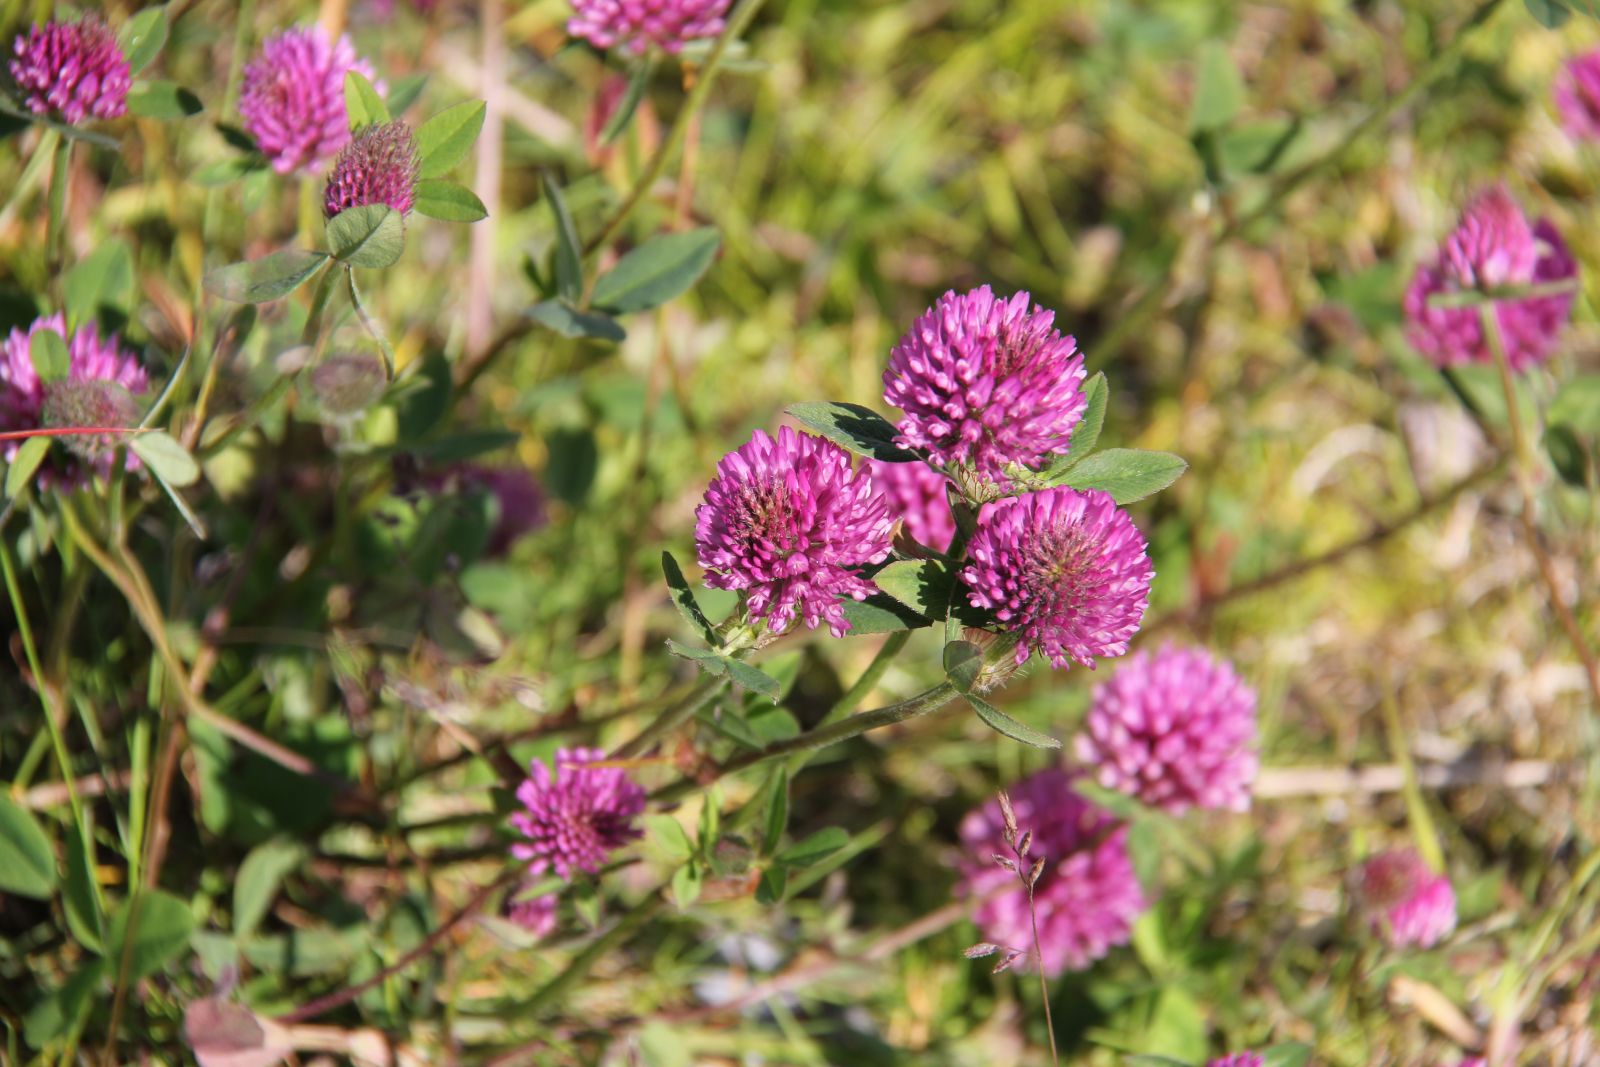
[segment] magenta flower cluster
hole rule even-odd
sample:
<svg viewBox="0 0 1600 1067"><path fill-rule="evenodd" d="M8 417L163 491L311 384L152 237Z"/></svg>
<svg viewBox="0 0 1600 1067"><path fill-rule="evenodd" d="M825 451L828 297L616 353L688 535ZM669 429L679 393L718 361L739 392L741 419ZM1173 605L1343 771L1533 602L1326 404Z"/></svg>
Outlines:
<svg viewBox="0 0 1600 1067"><path fill-rule="evenodd" d="M558 896L551 894L509 901L505 908L506 918L537 938L546 937L555 931L558 921Z"/></svg>
<svg viewBox="0 0 1600 1067"><path fill-rule="evenodd" d="M1073 791L1073 777L1057 768L1030 775L1009 792L1019 828L1032 831L1031 855L1046 861L1035 891L1034 913L1038 924L1040 959L1047 976L1084 968L1130 938L1132 924L1148 905L1128 854L1126 826ZM994 855L1006 853L1003 812L997 799L968 814L959 828L963 849L961 893L983 899L973 918L985 940L1004 946L1032 946L1034 942L1027 893L1014 874L994 864Z"/></svg>
<svg viewBox="0 0 1600 1067"><path fill-rule="evenodd" d="M594 748L561 749L554 755L555 771L538 760L531 764L529 777L519 786L516 796L524 808L510 816L511 827L524 838L511 846L514 857L528 862L529 875L537 876L551 869L560 877L570 879L575 871L597 873L613 851L642 835L633 822L645 808L646 793L619 768L594 766L605 759L604 753Z"/></svg>
<svg viewBox="0 0 1600 1067"><path fill-rule="evenodd" d="M9 70L30 111L41 115L53 112L68 124L78 124L88 118L111 119L124 115L131 82L130 66L112 32L92 15L70 23L53 21L33 28L15 39Z"/></svg>
<svg viewBox="0 0 1600 1067"><path fill-rule="evenodd" d="M416 141L409 127L401 120L362 127L339 153L324 191L324 214L330 219L353 207L383 204L402 214L409 214L414 205L418 166Z"/></svg>
<svg viewBox="0 0 1600 1067"><path fill-rule="evenodd" d="M1554 88L1554 97L1563 127L1572 137L1582 140L1600 140L1600 51L1592 51L1569 60L1556 80Z"/></svg>
<svg viewBox="0 0 1600 1067"><path fill-rule="evenodd" d="M848 452L826 440L784 427L775 439L759 429L748 443L723 458L696 514L697 553L709 586L744 592L750 617L763 620L773 633L785 632L798 617L811 629L825 622L837 637L849 629L839 598L865 599L876 588L850 568L883 560L889 555L892 521L883 500L874 493L871 478L854 470Z"/></svg>
<svg viewBox="0 0 1600 1067"><path fill-rule="evenodd" d="M1435 297L1516 287L1543 286L1575 280L1577 264L1553 226L1543 219L1532 225L1505 187L1495 186L1469 204L1455 230L1448 236L1435 259L1420 266L1404 298L1409 340L1428 361L1441 368L1470 363L1493 364L1494 356L1477 306L1438 306ZM1522 370L1550 356L1571 313L1575 294L1571 291L1493 301L1494 317L1511 369Z"/></svg>
<svg viewBox="0 0 1600 1067"><path fill-rule="evenodd" d="M1447 877L1433 871L1413 849L1399 849L1378 853L1363 863L1354 875L1351 889L1355 904L1372 929L1395 948L1427 948L1433 946L1454 930L1456 922L1456 903L1453 889Z"/></svg>
<svg viewBox="0 0 1600 1067"><path fill-rule="evenodd" d="M718 35L722 30L731 0L573 0L574 15L568 22L568 33L601 49L619 46L635 54L643 54L655 48L674 55L692 40Z"/></svg>
<svg viewBox="0 0 1600 1067"><path fill-rule="evenodd" d="M940 552L946 551L952 543L956 530L947 492L950 481L934 469L921 462L902 463L868 460L866 469L874 489L884 500L891 517L902 522L907 533L919 543Z"/></svg>
<svg viewBox="0 0 1600 1067"><path fill-rule="evenodd" d="M1209 1060L1205 1067L1264 1067L1264 1058L1260 1053L1249 1051L1230 1054Z"/></svg>
<svg viewBox="0 0 1600 1067"><path fill-rule="evenodd" d="M335 156L350 140L344 94L344 78L352 69L371 79L372 67L357 57L348 35L334 41L318 26L289 29L267 38L258 54L245 66L239 109L245 127L277 173L314 172Z"/></svg>
<svg viewBox="0 0 1600 1067"><path fill-rule="evenodd" d="M1056 487L983 505L968 547L968 564L960 573L974 606L991 610L1001 625L1019 636L1015 659L1020 665L1036 648L1058 669L1074 663L1093 668L1096 659L1123 655L1142 620L1153 574L1143 535L1106 492Z"/></svg>
<svg viewBox="0 0 1600 1067"><path fill-rule="evenodd" d="M1087 402L1081 387L1086 373L1072 337L1063 337L1054 327L1054 312L1034 306L1025 291L1003 301L986 286L965 294L948 292L917 320L892 351L884 377L884 401L903 410L896 442L902 448L923 451L939 465L969 465L997 484L1009 485L1006 465L1035 466L1050 455L1066 452Z"/></svg>
<svg viewBox="0 0 1600 1067"><path fill-rule="evenodd" d="M0 431L33 430L59 424L63 415L87 420L118 419L125 425L132 412L127 397L149 390L148 375L135 356L124 350L116 337L102 338L94 325L84 325L69 333L60 313L35 320L26 331L14 328L0 345ZM66 339L70 362L66 381L49 385L40 380L32 358L32 338L42 331L51 331ZM110 470L111 451L102 449L93 456L96 468L103 474ZM22 442L5 441L2 452L8 461L14 458ZM66 472L68 483L75 480L70 470ZM129 466L136 466L130 455Z"/></svg>
<svg viewBox="0 0 1600 1067"><path fill-rule="evenodd" d="M1257 772L1255 694L1227 662L1214 659L1203 649L1166 646L1154 654L1140 651L1121 664L1109 680L1096 687L1083 732L1076 741L1078 759L1093 770L1100 784L1137 798L1146 805L1177 814L1194 807L1239 811L1249 809L1250 789Z"/></svg>

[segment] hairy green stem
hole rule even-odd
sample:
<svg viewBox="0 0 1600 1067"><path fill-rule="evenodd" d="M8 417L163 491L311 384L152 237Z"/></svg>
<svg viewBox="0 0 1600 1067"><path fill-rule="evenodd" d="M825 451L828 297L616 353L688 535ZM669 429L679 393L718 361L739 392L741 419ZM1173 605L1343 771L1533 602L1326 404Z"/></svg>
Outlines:
<svg viewBox="0 0 1600 1067"><path fill-rule="evenodd" d="M587 973L605 955L624 944L646 923L662 910L666 899L657 892L643 900L622 917L616 925L589 945L567 965L563 971L534 993L532 997L518 1008L519 1014L532 1015L558 999Z"/></svg>
<svg viewBox="0 0 1600 1067"><path fill-rule="evenodd" d="M591 253L607 245L660 178L685 138L692 121L707 101L720 65L731 43L743 34L766 0L744 0L731 17L699 72L697 80L668 134L624 200L595 237L586 243L584 252Z"/></svg>
<svg viewBox="0 0 1600 1067"><path fill-rule="evenodd" d="M1279 210L1286 199L1309 180L1342 161L1369 133L1386 123L1440 77L1455 67L1474 31L1486 23L1504 0L1483 0L1452 37L1399 93L1388 96L1326 152L1279 177L1261 202L1226 223L1216 238L1219 244L1235 238L1251 226ZM1128 310L1121 315L1095 343L1085 363L1090 374L1113 359L1131 339L1142 332L1171 289L1171 278L1183 247L1178 242L1165 255L1154 280Z"/></svg>
<svg viewBox="0 0 1600 1067"><path fill-rule="evenodd" d="M52 275L57 275L62 267L65 226L65 211L69 181L69 174L72 140L63 136L56 145L49 194L46 245L47 259Z"/></svg>
<svg viewBox="0 0 1600 1067"><path fill-rule="evenodd" d="M640 757L658 742L680 728L712 702L728 685L727 678L705 678L679 702L664 711L638 735L615 751L612 758L631 759Z"/></svg>
<svg viewBox="0 0 1600 1067"><path fill-rule="evenodd" d="M1531 444L1523 424L1508 357L1504 345L1495 304L1488 302L1479 305L1480 324L1495 360L1506 405L1515 458L1514 469L1522 500L1521 519L1527 545L1534 558L1547 592L1547 598L1585 672L1594 710L1600 713L1600 663L1591 649L1573 610L1563 598L1552 562L1544 548L1536 520L1537 501L1533 483L1534 459Z"/></svg>
<svg viewBox="0 0 1600 1067"><path fill-rule="evenodd" d="M853 715L843 720L736 758L716 769L710 778L681 781L658 791L651 799L660 804L672 803L705 788L721 778L776 759L810 753L859 736L871 730L930 714L943 708L959 695L954 685L946 681L904 701Z"/></svg>
<svg viewBox="0 0 1600 1067"><path fill-rule="evenodd" d="M890 634L856 682L839 698L818 723L818 727L828 726L855 711L878 684L894 660L909 641L910 631L902 630ZM809 761L811 753L799 753L789 759L787 770L790 777L802 770Z"/></svg>

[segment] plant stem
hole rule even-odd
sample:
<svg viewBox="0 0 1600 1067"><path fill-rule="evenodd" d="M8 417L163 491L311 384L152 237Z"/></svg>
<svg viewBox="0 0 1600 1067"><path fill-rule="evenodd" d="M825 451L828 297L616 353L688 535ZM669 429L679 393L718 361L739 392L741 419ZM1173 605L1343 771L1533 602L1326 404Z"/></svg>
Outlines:
<svg viewBox="0 0 1600 1067"><path fill-rule="evenodd" d="M659 741L683 726L716 698L728 684L727 678L708 678L704 679L678 703L665 710L637 736L617 749L613 754L614 759L633 759L643 755Z"/></svg>
<svg viewBox="0 0 1600 1067"><path fill-rule="evenodd" d="M1536 522L1536 497L1533 485L1533 454L1522 420L1508 357L1504 345L1494 303L1479 304L1480 322L1498 368L1512 439L1516 480L1522 500L1521 519L1528 548L1534 557L1553 609L1585 671L1594 709L1600 712L1600 664L1591 650L1572 609L1563 599L1551 559L1544 548Z"/></svg>
<svg viewBox="0 0 1600 1067"><path fill-rule="evenodd" d="M1428 86L1455 66L1473 32L1488 20L1504 0L1483 0L1452 37L1401 92L1388 96L1367 117L1352 127L1336 145L1312 160L1280 176L1262 201L1225 224L1217 238L1217 243L1226 242L1278 210L1289 195L1325 169L1337 164L1369 133L1390 120ZM1127 311L1095 342L1085 363L1091 374L1120 353L1122 347L1141 332L1171 289L1171 278L1181 252L1182 244L1177 242L1165 256L1155 279Z"/></svg>
<svg viewBox="0 0 1600 1067"><path fill-rule="evenodd" d="M833 724L739 757L717 768L709 779L681 781L658 791L651 799L659 804L671 803L695 792L726 776L778 758L812 752L853 738L877 728L934 713L949 704L958 694L953 684L946 681L904 701L855 715Z"/></svg>
<svg viewBox="0 0 1600 1067"><path fill-rule="evenodd" d="M669 132L624 201L596 235L585 244L584 253L592 253L608 244L665 171L672 157L685 138L694 118L708 99L720 65L731 43L744 33L766 0L743 0L728 22L709 55L692 90Z"/></svg>
<svg viewBox="0 0 1600 1067"><path fill-rule="evenodd" d="M585 976L592 966L608 953L625 943L635 932L658 913L665 904L665 898L655 892L636 905L608 931L599 937L574 958L561 973L542 987L518 1009L520 1014L530 1015L549 1005Z"/></svg>
<svg viewBox="0 0 1600 1067"><path fill-rule="evenodd" d="M69 172L72 143L71 138L61 137L55 147L53 168L49 193L46 243L47 259L52 275L57 274L62 265L65 222L65 211L69 181Z"/></svg>
<svg viewBox="0 0 1600 1067"><path fill-rule="evenodd" d="M839 698L818 723L818 727L826 726L853 712L877 685L895 658L909 641L910 631L897 631L890 634L856 682ZM810 757L810 753L801 753L791 757L787 769L791 777L804 768Z"/></svg>

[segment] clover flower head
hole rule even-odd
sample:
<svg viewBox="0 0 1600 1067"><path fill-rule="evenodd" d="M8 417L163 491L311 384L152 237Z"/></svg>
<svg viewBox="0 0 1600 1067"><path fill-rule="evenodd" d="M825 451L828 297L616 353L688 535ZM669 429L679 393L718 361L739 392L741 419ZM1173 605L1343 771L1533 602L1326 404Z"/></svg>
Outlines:
<svg viewBox="0 0 1600 1067"><path fill-rule="evenodd" d="M1018 635L1017 662L1023 663L1035 647L1058 669L1075 662L1092 669L1096 659L1122 656L1142 620L1153 575L1144 538L1132 521L1103 491L1057 487L988 503L980 510L968 550L968 564L960 573L972 605L991 610L1002 627Z"/></svg>
<svg viewBox="0 0 1600 1067"><path fill-rule="evenodd" d="M559 877L570 879L576 870L596 874L614 851L642 835L633 822L644 809L646 794L621 768L593 766L606 758L602 751L588 748L560 749L555 755L555 770L536 760L531 764L529 777L518 787L516 795L524 809L511 814L510 824L524 839L512 845L512 855L528 862L529 876L537 876L552 868Z"/></svg>
<svg viewBox="0 0 1600 1067"><path fill-rule="evenodd" d="M131 395L148 391L149 378L135 356L124 350L115 336L102 338L94 325L84 325L69 333L60 313L34 320L27 331L14 328L0 345L0 432L83 426L128 426L136 422L138 413ZM66 438L66 450L81 462L57 460L54 469L41 473L41 484L79 485L86 477L85 465L103 475L110 473L115 441L99 435ZM42 331L52 331L65 339L70 361L66 378L49 384L40 379L32 358L32 339ZM10 462L23 444L14 440L4 442L0 452ZM126 464L131 470L139 465L130 452Z"/></svg>
<svg viewBox="0 0 1600 1067"><path fill-rule="evenodd" d="M1064 337L1054 328L1054 313L1031 304L1026 291L1002 300L985 286L964 294L946 293L914 323L893 349L883 377L885 401L903 411L896 443L902 448L922 450L940 465L969 465L998 485L1009 485L1006 465L1036 466L1051 455L1068 451L1071 435L1086 407L1084 363L1071 337Z"/></svg>
<svg viewBox="0 0 1600 1067"><path fill-rule="evenodd" d="M1352 892L1356 905L1373 930L1395 948L1429 948L1454 930L1456 922L1456 903L1453 889L1447 877L1433 872L1417 852L1408 848L1380 852L1364 862L1354 874Z"/></svg>
<svg viewBox="0 0 1600 1067"><path fill-rule="evenodd" d="M368 125L358 130L338 155L324 191L324 216L330 219L353 207L383 204L405 216L414 206L418 167L416 141L409 127L401 120Z"/></svg>
<svg viewBox="0 0 1600 1067"><path fill-rule="evenodd" d="M551 894L509 901L505 910L506 918L537 938L545 938L555 931L558 921L558 896Z"/></svg>
<svg viewBox="0 0 1600 1067"><path fill-rule="evenodd" d="M1008 792L1019 828L1032 832L1029 859L1044 858L1045 865L1034 890L1041 962L1047 976L1083 969L1130 938L1132 924L1148 905L1127 850L1127 830L1111 814L1081 797L1073 788L1073 777L1058 769L1047 769L1020 782ZM959 891L965 896L983 898L973 917L985 941L1029 950L1034 944L1027 892L1014 874L994 864L994 855L1009 852L1004 838L1005 820L998 799L967 814L960 827L963 856ZM1019 966L1032 967L1032 951ZM989 897L1010 882L1014 889Z"/></svg>
<svg viewBox="0 0 1600 1067"><path fill-rule="evenodd" d="M1563 126L1570 136L1582 140L1600 140L1600 49L1582 54L1568 61L1555 81L1554 98Z"/></svg>
<svg viewBox="0 0 1600 1067"><path fill-rule="evenodd" d="M1435 306L1437 295L1569 282L1577 276L1577 265L1555 228L1546 220L1531 224L1504 186L1491 187L1466 208L1456 229L1447 237L1435 259L1419 266L1403 301L1411 344L1435 366L1443 368L1469 363L1493 364L1495 358L1477 306ZM1551 354L1571 313L1575 294L1569 291L1493 301L1493 311L1509 365L1516 372L1543 361Z"/></svg>
<svg viewBox="0 0 1600 1067"><path fill-rule="evenodd" d="M798 617L813 629L825 621L837 637L849 629L840 598L865 599L876 587L852 569L887 558L893 521L868 476L853 469L849 453L825 439L783 427L775 438L758 429L749 442L723 458L696 514L697 555L710 587L743 591L751 618L763 620L773 633L785 632Z"/></svg>
<svg viewBox="0 0 1600 1067"><path fill-rule="evenodd" d="M891 518L902 521L907 532L918 542L940 552L946 551L952 543L956 530L947 492L948 480L936 470L921 462L894 462L866 460L865 468L875 489L885 500Z"/></svg>
<svg viewBox="0 0 1600 1067"><path fill-rule="evenodd" d="M41 115L55 112L64 122L76 125L88 118L113 119L126 113L126 100L131 84L131 67L111 31L99 20L91 16L70 22L53 21L35 26L15 39L9 70L30 111Z"/></svg>
<svg viewBox="0 0 1600 1067"><path fill-rule="evenodd" d="M1203 650L1165 646L1153 655L1140 651L1122 663L1108 680L1095 689L1083 732L1076 741L1078 757L1103 786L1131 795L1147 805L1178 814L1192 807L1241 811L1249 809L1251 787L1260 763L1256 751L1256 695L1227 662L1215 659Z"/></svg>
<svg viewBox="0 0 1600 1067"><path fill-rule="evenodd" d="M1246 1051L1227 1055L1207 1061L1206 1067L1263 1067L1264 1059L1260 1053Z"/></svg>
<svg viewBox="0 0 1600 1067"><path fill-rule="evenodd" d="M245 127L277 173L315 172L350 142L344 91L345 76L352 70L373 78L372 66L358 58L347 34L333 41L319 26L291 28L267 38L258 54L244 68L239 110Z"/></svg>
<svg viewBox="0 0 1600 1067"><path fill-rule="evenodd" d="M618 46L637 55L655 49L675 55L691 40L716 36L721 32L731 0L573 0L574 15L567 24L568 33L603 50Z"/></svg>

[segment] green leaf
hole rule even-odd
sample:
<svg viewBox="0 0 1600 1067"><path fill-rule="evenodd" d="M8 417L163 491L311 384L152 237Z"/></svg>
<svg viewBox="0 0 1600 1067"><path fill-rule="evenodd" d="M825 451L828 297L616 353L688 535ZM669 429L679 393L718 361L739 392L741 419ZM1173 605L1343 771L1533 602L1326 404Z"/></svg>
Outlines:
<svg viewBox="0 0 1600 1067"><path fill-rule="evenodd" d="M1109 388L1104 372L1098 372L1085 386L1086 405L1082 417L1072 433L1068 452L1052 465L1051 475L1066 472L1094 451L1102 430L1108 404Z"/></svg>
<svg viewBox="0 0 1600 1067"><path fill-rule="evenodd" d="M847 636L858 636L916 629L931 626L933 621L887 596L877 595L862 601L846 600L842 606L843 613L850 626Z"/></svg>
<svg viewBox="0 0 1600 1067"><path fill-rule="evenodd" d="M1577 488L1586 488L1589 483L1590 452L1569 425L1562 424L1548 426L1542 437L1542 442L1553 466L1564 481Z"/></svg>
<svg viewBox="0 0 1600 1067"><path fill-rule="evenodd" d="M33 1004L23 1021L23 1035L27 1043L36 1049L40 1049L62 1037L74 1026L108 969L107 960L93 959L87 961L60 986L46 994Z"/></svg>
<svg viewBox="0 0 1600 1067"><path fill-rule="evenodd" d="M1060 483L1079 489L1098 489L1109 493L1119 506L1147 497L1172 485L1188 467L1186 461L1171 453L1117 448L1093 453L1061 476Z"/></svg>
<svg viewBox="0 0 1600 1067"><path fill-rule="evenodd" d="M126 976L129 981L135 981L156 972L184 951L194 930L193 918L188 905L177 897L158 889L146 889L137 898L124 902L111 919L107 938L108 958L120 965L126 951L127 967Z"/></svg>
<svg viewBox="0 0 1600 1067"><path fill-rule="evenodd" d="M1536 21L1546 28L1551 29L1561 28L1570 18L1572 13L1563 0L1525 0L1526 8Z"/></svg>
<svg viewBox="0 0 1600 1067"><path fill-rule="evenodd" d="M1221 42L1209 41L1201 46L1196 72L1195 88L1189 118L1189 130L1191 134L1216 130L1226 125L1235 117L1245 101L1245 89L1238 71L1225 46Z"/></svg>
<svg viewBox="0 0 1600 1067"><path fill-rule="evenodd" d="M142 9L125 23L119 36L119 42L128 63L130 76L136 76L154 60L165 44L168 34L167 10L165 3Z"/></svg>
<svg viewBox="0 0 1600 1067"><path fill-rule="evenodd" d="M670 859L680 862L687 861L695 852L694 843L683 827L673 816L665 814L647 814L643 818L648 841L661 850Z"/></svg>
<svg viewBox="0 0 1600 1067"><path fill-rule="evenodd" d="M724 658L727 673L733 682L743 688L767 697L776 705L781 697L783 688L778 680L751 665L732 658Z"/></svg>
<svg viewBox="0 0 1600 1067"><path fill-rule="evenodd" d="M199 98L189 90L171 81L157 80L136 84L130 91L126 100L127 109L134 115L152 119L171 120L186 118L199 113L205 109Z"/></svg>
<svg viewBox="0 0 1600 1067"><path fill-rule="evenodd" d="M943 619L947 613L954 578L941 563L930 560L902 560L891 562L873 575L872 580L883 593L931 620Z"/></svg>
<svg viewBox="0 0 1600 1067"><path fill-rule="evenodd" d="M255 155L230 157L208 164L189 174L189 180L198 185L210 187L224 186L240 180L252 174L261 172L265 169L263 159Z"/></svg>
<svg viewBox="0 0 1600 1067"><path fill-rule="evenodd" d="M70 328L94 321L103 308L126 313L135 278L132 257L127 245L119 239L110 239L103 242L68 272L63 284L67 321Z"/></svg>
<svg viewBox="0 0 1600 1067"><path fill-rule="evenodd" d="M421 214L440 221L469 223L479 221L487 217L488 213L486 207L473 191L457 183L436 179L418 181L415 190L414 209Z"/></svg>
<svg viewBox="0 0 1600 1067"><path fill-rule="evenodd" d="M983 652L978 646L966 641L954 641L945 645L943 652L943 664L947 677L961 693L966 694L971 690L983 666Z"/></svg>
<svg viewBox="0 0 1600 1067"><path fill-rule="evenodd" d="M895 427L879 414L863 406L837 402L815 402L790 405L786 411L804 425L852 452L875 459L892 462L907 462L919 460L917 455L894 444Z"/></svg>
<svg viewBox="0 0 1600 1067"><path fill-rule="evenodd" d="M1486 422L1494 426L1505 427L1509 424L1505 395L1497 368L1491 365L1467 364L1444 369L1441 373L1447 384L1462 402ZM1516 398L1523 426L1533 427L1538 425L1538 404L1528 384L1520 375L1513 379L1513 392Z"/></svg>
<svg viewBox="0 0 1600 1067"><path fill-rule="evenodd" d="M967 692L964 697L986 724L1000 733L1023 744L1038 748L1057 749L1062 748L1061 741L1022 724L979 697Z"/></svg>
<svg viewBox="0 0 1600 1067"><path fill-rule="evenodd" d="M766 905L774 904L783 900L786 893L788 877L787 868L780 865L769 868L763 872L756 893L756 902Z"/></svg>
<svg viewBox="0 0 1600 1067"><path fill-rule="evenodd" d="M683 645L669 638L666 643L669 652L674 655L694 661L710 674L720 677L727 675L726 658L714 651Z"/></svg>
<svg viewBox="0 0 1600 1067"><path fill-rule="evenodd" d="M1262 1067L1304 1067L1311 1062L1312 1050L1310 1046L1296 1042L1275 1044L1261 1049Z"/></svg>
<svg viewBox="0 0 1600 1067"><path fill-rule="evenodd" d="M67 380L71 369L71 357L65 339L53 329L41 329L32 335L29 343L30 357L35 372L42 383L48 383Z"/></svg>
<svg viewBox="0 0 1600 1067"><path fill-rule="evenodd" d="M580 300L583 286L581 263L581 246L575 226L560 189L547 174L541 178L545 196L550 206L556 229L555 270L558 294L569 303Z"/></svg>
<svg viewBox="0 0 1600 1067"><path fill-rule="evenodd" d="M130 450L159 478L169 486L179 488L191 485L199 480L201 472L200 467L193 457L179 442L163 431L153 430L133 435L129 439Z"/></svg>
<svg viewBox="0 0 1600 1067"><path fill-rule="evenodd" d="M779 767L772 778L768 796L764 829L760 850L761 857L770 857L776 852L787 826L789 815L789 791L788 774L785 768Z"/></svg>
<svg viewBox="0 0 1600 1067"><path fill-rule="evenodd" d="M1218 135L1216 145L1223 168L1230 175L1267 173L1277 169L1288 157L1302 131L1302 122L1298 116L1294 118L1270 118L1242 124Z"/></svg>
<svg viewBox="0 0 1600 1067"><path fill-rule="evenodd" d="M691 288L711 265L721 245L721 235L715 228L705 227L682 233L668 234L651 239L628 253L596 282L592 302L594 306L616 313L638 312L660 306Z"/></svg>
<svg viewBox="0 0 1600 1067"><path fill-rule="evenodd" d="M691 861L678 868L674 874L671 883L672 893L675 905L681 910L687 910L699 899L703 885L703 877L699 862Z"/></svg>
<svg viewBox="0 0 1600 1067"><path fill-rule="evenodd" d="M388 109L370 81L359 72L352 70L346 73L344 84L344 94L349 128L352 133L368 125L390 122L390 117Z"/></svg>
<svg viewBox="0 0 1600 1067"><path fill-rule="evenodd" d="M24 491L49 450L51 443L50 437L28 437L22 444L7 470L5 480L5 497L13 500Z"/></svg>
<svg viewBox="0 0 1600 1067"><path fill-rule="evenodd" d="M641 1067L693 1067L694 1061L688 1045L669 1023L653 1021L640 1028L638 1035L638 1053L642 1061Z"/></svg>
<svg viewBox="0 0 1600 1067"><path fill-rule="evenodd" d="M402 215L387 205L373 204L348 208L326 222L326 234L332 254L336 259L355 267L378 268L390 266L398 260L404 249L405 235Z"/></svg>
<svg viewBox="0 0 1600 1067"><path fill-rule="evenodd" d="M1547 413L1547 421L1552 425L1565 425L1588 436L1600 436L1600 373L1578 374L1564 383L1550 404Z"/></svg>
<svg viewBox="0 0 1600 1067"><path fill-rule="evenodd" d="M645 58L637 62L631 74L626 92L602 130L599 141L603 145L609 145L627 128L647 88L654 69L653 59Z"/></svg>
<svg viewBox="0 0 1600 1067"><path fill-rule="evenodd" d="M69 827L64 842L66 877L63 889L63 902L69 928L80 944L94 952L102 952L104 935L104 917L102 901L94 878L92 858L86 850L83 836L76 827Z"/></svg>
<svg viewBox="0 0 1600 1067"><path fill-rule="evenodd" d="M58 882L56 859L49 839L31 812L16 802L8 793L0 792L0 891L38 899L50 899Z"/></svg>
<svg viewBox="0 0 1600 1067"><path fill-rule="evenodd" d="M239 303L255 304L271 302L289 294L314 275L329 259L327 252L295 249L285 249L256 260L237 263L214 269L206 274L204 284L206 290L216 296Z"/></svg>
<svg viewBox="0 0 1600 1067"><path fill-rule="evenodd" d="M424 122L416 131L419 179L435 178L448 172L465 160L480 133L485 120L486 106L483 100L470 100L441 111Z"/></svg>
<svg viewBox="0 0 1600 1067"><path fill-rule="evenodd" d="M420 95L429 79L427 73L419 73L396 79L390 83L386 101L388 112L393 116L400 116L413 104Z"/></svg>
<svg viewBox="0 0 1600 1067"><path fill-rule="evenodd" d="M841 827L831 826L818 831L777 854L775 858L777 863L790 867L804 867L817 863L843 848L849 843L849 833Z"/></svg>
<svg viewBox="0 0 1600 1067"><path fill-rule="evenodd" d="M298 843L285 838L275 838L255 847L240 864L234 884L233 897L233 932L235 940L241 942L251 938L267 914L284 878L298 867L304 856L304 851Z"/></svg>
<svg viewBox="0 0 1600 1067"><path fill-rule="evenodd" d="M583 337L616 342L622 341L626 336L625 330L612 318L602 313L578 311L560 300L550 300L535 305L528 309L529 317L564 337L573 338Z"/></svg>
<svg viewBox="0 0 1600 1067"><path fill-rule="evenodd" d="M694 594L677 562L670 552L662 551L662 569L675 606L682 617L710 644L718 644L714 627L701 609Z"/></svg>

